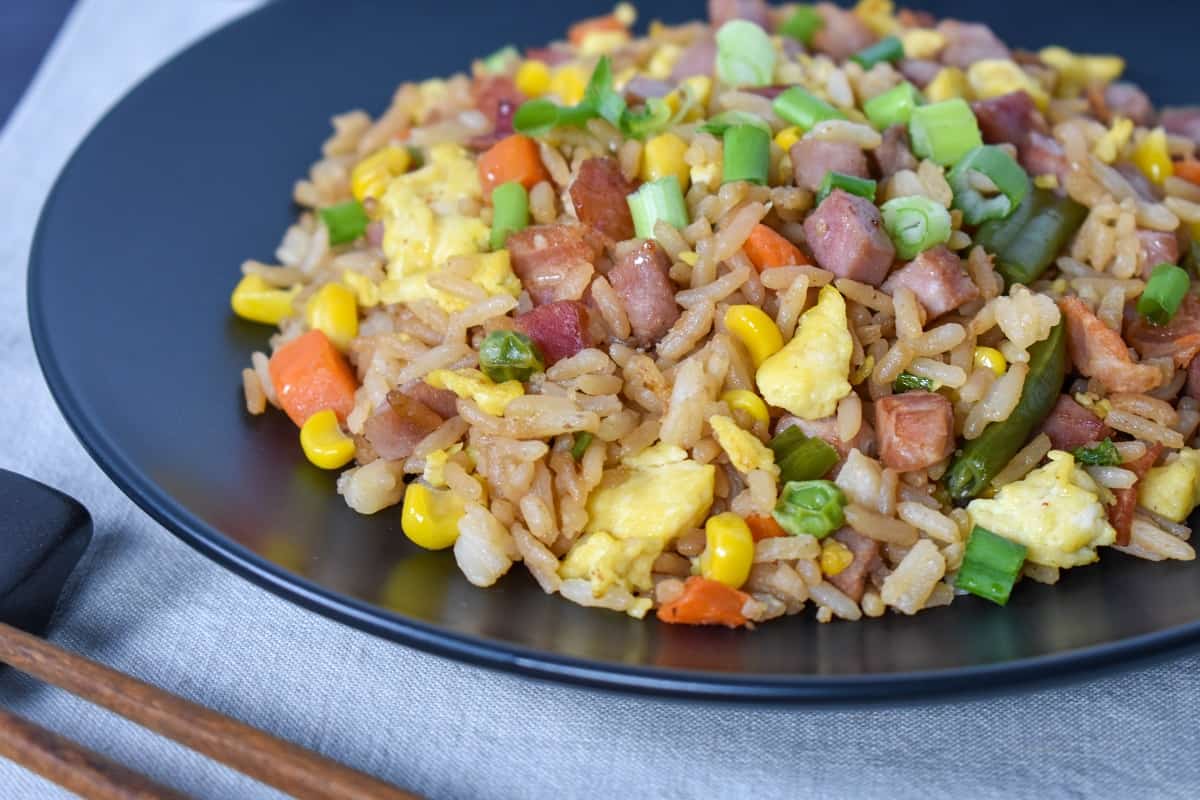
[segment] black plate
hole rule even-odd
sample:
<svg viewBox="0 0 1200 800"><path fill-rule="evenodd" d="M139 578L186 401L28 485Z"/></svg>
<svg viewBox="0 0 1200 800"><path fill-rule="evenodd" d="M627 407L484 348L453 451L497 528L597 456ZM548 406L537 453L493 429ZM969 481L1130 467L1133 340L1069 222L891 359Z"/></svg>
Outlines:
<svg viewBox="0 0 1200 800"><path fill-rule="evenodd" d="M453 14L421 12L408 4L276 3L225 28L177 57L136 88L96 127L65 168L44 209L32 254L29 279L30 318L39 359L61 410L91 453L118 485L168 529L221 563L284 597L362 629L451 657L548 677L616 687L709 696L847 700L980 688L1123 661L1200 640L1200 573L1194 565L1140 563L1113 553L1100 566L1074 571L1056 588L1024 583L1006 610L972 599L913 618L894 616L861 624L817 625L810 616L773 623L754 633L667 626L580 607L543 595L520 569L489 591L474 589L457 573L451 554L420 552L402 537L395 508L369 518L351 513L334 493L334 475L309 467L299 451L295 428L278 412L251 419L242 410L239 374L252 350L264 347L267 329L233 319L227 301L244 257L270 260L279 236L293 218L289 189L317 154L331 113L358 106L379 112L400 80L448 74L508 41L530 46L560 35L570 20L612 6L605 0L567 7L542 0L514 15L506 4L456 2ZM1055 4L1052 12L1029 2L1008 4L996 28L1027 47L1053 42L1136 55L1131 31L1090 14L1086 33L1070 4ZM1155 72L1133 72L1162 99L1183 101L1184 83L1170 80L1192 53L1184 26L1155 26L1140 54ZM701 12L699 3L667 3L656 12L676 21ZM962 16L992 3L954 3ZM1132 19L1157 20L1150 3Z"/></svg>

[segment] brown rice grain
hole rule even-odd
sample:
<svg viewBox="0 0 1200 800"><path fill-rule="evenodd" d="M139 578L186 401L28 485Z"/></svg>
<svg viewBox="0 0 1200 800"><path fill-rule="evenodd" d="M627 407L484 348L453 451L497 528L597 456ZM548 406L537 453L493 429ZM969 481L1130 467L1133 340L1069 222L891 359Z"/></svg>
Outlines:
<svg viewBox="0 0 1200 800"><path fill-rule="evenodd" d="M1145 441L1159 443L1169 448L1176 449L1182 448L1185 443L1183 436L1178 432L1152 421L1125 411L1114 409L1105 416L1105 424L1114 429Z"/></svg>
<svg viewBox="0 0 1200 800"><path fill-rule="evenodd" d="M1024 478L1030 471L1040 463L1050 450L1052 446L1049 436L1042 432L1018 451L1002 469L998 472L992 480L992 485L997 489Z"/></svg>
<svg viewBox="0 0 1200 800"><path fill-rule="evenodd" d="M856 503L851 503L845 507L845 522L860 534L881 542L910 546L918 540L918 532L915 527L905 522L884 516Z"/></svg>
<svg viewBox="0 0 1200 800"><path fill-rule="evenodd" d="M242 383L246 410L253 415L258 415L265 412L267 405L267 398L256 371L251 368L243 368L242 373Z"/></svg>

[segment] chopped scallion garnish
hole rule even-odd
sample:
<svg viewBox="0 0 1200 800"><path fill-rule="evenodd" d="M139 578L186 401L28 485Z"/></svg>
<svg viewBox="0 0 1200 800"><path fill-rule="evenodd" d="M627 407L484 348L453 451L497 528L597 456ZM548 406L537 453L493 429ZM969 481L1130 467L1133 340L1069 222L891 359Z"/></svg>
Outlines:
<svg viewBox="0 0 1200 800"><path fill-rule="evenodd" d="M490 243L493 250L503 248L507 237L510 233L522 230L529 224L529 215L528 194L523 184L517 181L509 181L495 188L492 195L493 214Z"/></svg>
<svg viewBox="0 0 1200 800"><path fill-rule="evenodd" d="M352 200L339 204L320 209L319 215L328 230L329 244L338 245L354 241L364 234L369 221L363 206L357 201Z"/></svg>
<svg viewBox="0 0 1200 800"><path fill-rule="evenodd" d="M814 204L818 207L834 189L841 189L847 192L864 198L874 203L877 186L876 181L832 171L828 171L824 177L818 189Z"/></svg>
<svg viewBox="0 0 1200 800"><path fill-rule="evenodd" d="M970 151L957 162L947 175L947 180L954 192L953 207L962 210L965 223L977 225L989 220L1006 218L1015 210L1031 188L1031 181L1022 167L1003 149L990 145L983 145ZM973 183L979 179L974 175L983 176L995 189L995 194L987 198Z"/></svg>
<svg viewBox="0 0 1200 800"><path fill-rule="evenodd" d="M976 525L970 533L960 569L955 580L956 587L1003 606L1007 603L1013 586L1020 574L1027 550L1025 546L998 535Z"/></svg>
<svg viewBox="0 0 1200 800"><path fill-rule="evenodd" d="M635 192L626 197L634 223L636 235L640 238L653 238L655 225L660 218L679 230L688 225L688 211L677 176L670 175L663 178L645 183Z"/></svg>
<svg viewBox="0 0 1200 800"><path fill-rule="evenodd" d="M911 113L921 102L920 94L914 85L908 82L904 82L866 101L863 105L864 112L874 127L881 130L896 124L906 124L910 121Z"/></svg>
<svg viewBox="0 0 1200 800"><path fill-rule="evenodd" d="M584 456L594 438L593 433L586 431L580 431L575 433L571 451L571 455L574 461L579 462Z"/></svg>
<svg viewBox="0 0 1200 800"><path fill-rule="evenodd" d="M1155 325L1167 325L1178 310L1190 287L1190 280L1187 272L1178 266L1167 263L1160 263L1154 268L1137 304L1137 311Z"/></svg>
<svg viewBox="0 0 1200 800"><path fill-rule="evenodd" d="M737 125L752 125L760 128L770 136L771 130L769 123L758 115L750 112L737 110L731 110L719 113L708 119L699 129L717 136L722 137L728 128Z"/></svg>
<svg viewBox="0 0 1200 800"><path fill-rule="evenodd" d="M792 87L779 95L773 102L773 109L776 115L790 123L798 126L807 131L821 121L839 119L846 119L845 115L831 105L798 87Z"/></svg>
<svg viewBox="0 0 1200 800"><path fill-rule="evenodd" d="M481 370L491 380L496 383L502 383L509 380L526 381L535 373L543 371L545 367L544 360L538 347L529 337L520 332L508 330L497 330L490 333L485 337L479 348L479 359Z"/></svg>
<svg viewBox="0 0 1200 800"><path fill-rule="evenodd" d="M891 199L881 207L885 229L895 245L898 257L906 260L911 259L920 253L947 241L951 235L952 222L949 212L940 204L923 196L916 195Z"/></svg>
<svg viewBox="0 0 1200 800"><path fill-rule="evenodd" d="M824 20L820 13L811 5L803 4L795 7L795 11L778 28L778 33L799 41L807 46L811 44L814 34L824 26Z"/></svg>
<svg viewBox="0 0 1200 800"><path fill-rule="evenodd" d="M893 383L893 392L897 394L903 393L909 391L936 391L938 384L932 379L907 372L902 372Z"/></svg>
<svg viewBox="0 0 1200 800"><path fill-rule="evenodd" d="M837 451L823 439L807 437L797 426L792 426L779 433L768 443L775 456L775 460L780 469L780 482L814 480L824 477L838 461Z"/></svg>
<svg viewBox="0 0 1200 800"><path fill-rule="evenodd" d="M1074 457L1080 464L1100 466L1115 466L1121 463L1120 455L1110 437L1091 445L1081 446L1073 451Z"/></svg>
<svg viewBox="0 0 1200 800"><path fill-rule="evenodd" d="M771 83L776 59L775 50L767 33L758 25L747 20L736 19L724 24L716 34L717 53L716 72L721 81L731 86L763 86Z"/></svg>
<svg viewBox="0 0 1200 800"><path fill-rule="evenodd" d="M753 125L735 125L726 129L723 136L723 183L729 183L739 181L746 181L760 185L767 183L770 160L770 135L760 127Z"/></svg>
<svg viewBox="0 0 1200 800"><path fill-rule="evenodd" d="M977 120L970 106L959 97L937 103L917 107L912 110L909 127L912 150L918 157L930 159L943 166L953 165L971 150L983 144Z"/></svg>
<svg viewBox="0 0 1200 800"><path fill-rule="evenodd" d="M900 39L895 36L887 36L874 44L851 56L851 59L867 70L882 62L893 62L898 61L904 57L904 48Z"/></svg>

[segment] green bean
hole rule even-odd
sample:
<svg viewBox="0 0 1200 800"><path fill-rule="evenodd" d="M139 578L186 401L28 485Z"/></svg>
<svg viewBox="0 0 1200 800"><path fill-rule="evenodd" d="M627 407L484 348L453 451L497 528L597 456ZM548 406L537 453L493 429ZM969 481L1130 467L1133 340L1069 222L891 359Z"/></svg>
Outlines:
<svg viewBox="0 0 1200 800"><path fill-rule="evenodd" d="M1029 369L1019 402L1007 419L989 424L979 437L969 442L959 451L944 477L944 484L952 500L961 505L979 495L1028 440L1033 432L1046 418L1060 395L1064 381L1067 361L1065 323L1060 322L1047 337L1030 348Z"/></svg>
<svg viewBox="0 0 1200 800"><path fill-rule="evenodd" d="M1027 193L1015 211L1006 218L986 222L978 229L975 241L996 257L996 268L1010 285L1016 283L1029 285L1042 275L1083 222L1088 210L1069 198L1061 198L1048 190L1036 189Z"/></svg>

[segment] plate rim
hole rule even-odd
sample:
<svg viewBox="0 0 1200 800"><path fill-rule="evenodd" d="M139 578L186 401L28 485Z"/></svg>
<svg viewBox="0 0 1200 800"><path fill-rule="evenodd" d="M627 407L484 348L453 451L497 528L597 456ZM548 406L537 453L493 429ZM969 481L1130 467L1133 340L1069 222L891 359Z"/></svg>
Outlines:
<svg viewBox="0 0 1200 800"><path fill-rule="evenodd" d="M51 348L40 264L51 208L94 133L124 107L129 98L169 71L175 64L230 29L259 16L277 12L291 4L274 0L223 23L163 60L115 99L74 147L56 176L39 212L26 266L26 305L28 324L37 362L55 404L84 450L121 492L170 533L230 572L286 601L363 632L442 657L518 675L589 688L703 700L787 702L845 707L867 703L894 703L917 700L936 701L1018 688L1033 689L1050 682L1094 677L1097 672L1123 665L1131 667L1200 646L1200 620L1152 632L1064 651L994 663L931 670L851 675L774 673L750 675L738 673L623 664L564 655L466 633L428 623L325 588L259 556L198 517L125 459L118 444L110 440L88 414Z"/></svg>

